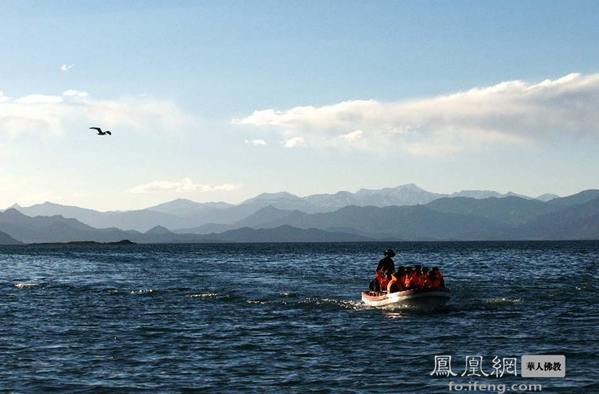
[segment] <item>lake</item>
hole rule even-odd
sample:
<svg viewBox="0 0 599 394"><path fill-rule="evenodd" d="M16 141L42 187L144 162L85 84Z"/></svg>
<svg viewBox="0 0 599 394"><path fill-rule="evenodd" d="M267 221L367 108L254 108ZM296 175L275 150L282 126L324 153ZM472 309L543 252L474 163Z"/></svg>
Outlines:
<svg viewBox="0 0 599 394"><path fill-rule="evenodd" d="M180 391L186 389L226 392L251 391L448 392L448 382L466 383L474 380L498 384L543 384L543 392L599 392L597 366L599 314L598 297L599 242L369 243L305 244L128 245L40 245L0 247L0 388L21 392L63 390L82 391L104 389L112 391ZM445 309L431 313L406 310L379 310L362 305L359 292L367 287L382 251L389 246L397 250L396 265L417 263L440 267L453 296ZM557 354L566 356L567 378L463 377L466 356L483 356L483 372L492 372L492 358L519 358L526 354ZM451 355L456 377L433 377L434 355Z"/></svg>

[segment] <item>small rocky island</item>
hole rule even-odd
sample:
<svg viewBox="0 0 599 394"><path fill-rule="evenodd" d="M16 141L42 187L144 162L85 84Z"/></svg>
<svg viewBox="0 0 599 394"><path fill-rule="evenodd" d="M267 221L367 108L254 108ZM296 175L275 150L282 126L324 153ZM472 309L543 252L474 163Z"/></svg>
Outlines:
<svg viewBox="0 0 599 394"><path fill-rule="evenodd" d="M126 239L118 241L110 242L86 241L75 241L61 242L39 243L32 243L28 245L74 245L78 246L95 245L135 245L136 243L132 241Z"/></svg>

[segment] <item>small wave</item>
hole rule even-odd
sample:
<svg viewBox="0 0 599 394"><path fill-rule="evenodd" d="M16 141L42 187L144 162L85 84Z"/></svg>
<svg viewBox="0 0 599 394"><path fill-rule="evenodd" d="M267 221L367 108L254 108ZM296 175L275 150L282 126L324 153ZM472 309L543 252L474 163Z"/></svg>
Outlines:
<svg viewBox="0 0 599 394"><path fill-rule="evenodd" d="M130 291L130 294L133 295L153 295L157 292L155 290L151 289L140 289L138 290L134 290Z"/></svg>
<svg viewBox="0 0 599 394"><path fill-rule="evenodd" d="M292 292L284 292L279 295L283 298L296 298L297 296L297 294Z"/></svg>
<svg viewBox="0 0 599 394"><path fill-rule="evenodd" d="M521 298L511 298L501 297L497 297L495 298L485 299L484 302L488 304L494 304L492 305L500 304L498 305L505 304L516 304L521 302Z"/></svg>
<svg viewBox="0 0 599 394"><path fill-rule="evenodd" d="M216 293L212 293L209 292L205 293L201 293L193 294L189 295L189 297L193 298L197 298L208 299L215 298L219 295Z"/></svg>
<svg viewBox="0 0 599 394"><path fill-rule="evenodd" d="M400 319L404 319L408 317L408 315L404 312L399 312L394 310L392 311L386 311L386 310L383 312L386 318L393 320Z"/></svg>
<svg viewBox="0 0 599 394"><path fill-rule="evenodd" d="M13 285L17 288L21 289L26 288L31 288L39 286L39 284L38 283L28 282L18 282Z"/></svg>
<svg viewBox="0 0 599 394"><path fill-rule="evenodd" d="M352 310L361 310L366 309L369 307L361 301L357 300L345 300L326 298L307 298L299 303L313 307L331 307Z"/></svg>
<svg viewBox="0 0 599 394"><path fill-rule="evenodd" d="M268 303L266 301L254 300L246 300L246 303L249 304L260 304L260 305Z"/></svg>

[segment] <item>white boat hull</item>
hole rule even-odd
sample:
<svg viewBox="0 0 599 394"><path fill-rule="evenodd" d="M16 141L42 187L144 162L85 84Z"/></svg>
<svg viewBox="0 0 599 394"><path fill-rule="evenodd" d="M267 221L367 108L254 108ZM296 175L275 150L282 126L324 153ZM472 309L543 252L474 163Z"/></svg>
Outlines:
<svg viewBox="0 0 599 394"><path fill-rule="evenodd" d="M440 288L438 289L416 290L408 290L389 294L385 293L377 293L368 291L362 292L362 301L369 306L378 307L411 307L429 309L433 309L441 307L446 304L450 297L450 291L446 288Z"/></svg>

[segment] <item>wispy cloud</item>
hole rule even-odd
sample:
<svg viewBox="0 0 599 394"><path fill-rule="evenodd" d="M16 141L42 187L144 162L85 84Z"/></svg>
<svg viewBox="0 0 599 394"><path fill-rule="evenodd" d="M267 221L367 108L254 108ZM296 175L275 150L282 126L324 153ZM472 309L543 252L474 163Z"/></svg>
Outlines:
<svg viewBox="0 0 599 394"><path fill-rule="evenodd" d="M194 183L191 179L186 177L179 180L159 180L135 186L127 191L131 193L144 193L167 192L185 193L192 192L205 192L228 191L233 191L238 189L240 185L232 184L209 185L207 184Z"/></svg>
<svg viewBox="0 0 599 394"><path fill-rule="evenodd" d="M266 146L267 144L267 142L265 140L261 139L252 139L250 140L246 139L245 142L245 144L256 146Z"/></svg>
<svg viewBox="0 0 599 394"><path fill-rule="evenodd" d="M63 64L60 66L60 70L63 72L66 72L73 68L74 65L72 64Z"/></svg>
<svg viewBox="0 0 599 394"><path fill-rule="evenodd" d="M63 92L63 96L76 97L86 97L89 95L88 92L84 91L77 90L73 89L69 89Z"/></svg>
<svg viewBox="0 0 599 394"><path fill-rule="evenodd" d="M135 96L104 99L93 98L85 91L70 89L59 95L33 94L15 98L4 95L0 90L0 138L4 135L14 137L23 133L60 135L71 129L79 129L83 126L99 124L106 125L111 128L120 128L142 133L153 132L170 132L178 130L183 126L189 124L193 121L192 117L181 110L177 105L170 101L144 96Z"/></svg>
<svg viewBox="0 0 599 394"><path fill-rule="evenodd" d="M354 149L375 149L383 145L387 149L407 152L416 155L446 155L494 144L523 144L547 139L557 135L574 135L586 133L599 133L599 74L570 74L558 79L533 83L522 81L509 81L486 87L482 87L429 98L394 102L383 102L375 100L352 100L324 106L301 106L283 110L267 109L255 111L249 116L232 120L234 124L266 129L278 134L286 147L296 147L302 145L312 147L338 147Z"/></svg>
<svg viewBox="0 0 599 394"><path fill-rule="evenodd" d="M303 137L299 136L295 137L293 137L288 139L284 142L284 146L288 148L292 148L301 146L305 144L305 141Z"/></svg>

